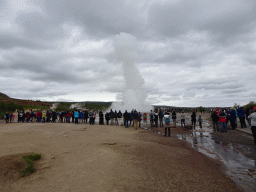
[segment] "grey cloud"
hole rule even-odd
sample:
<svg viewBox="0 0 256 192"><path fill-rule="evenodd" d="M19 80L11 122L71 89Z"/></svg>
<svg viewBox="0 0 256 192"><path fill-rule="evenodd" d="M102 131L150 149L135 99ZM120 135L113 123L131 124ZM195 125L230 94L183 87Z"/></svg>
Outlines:
<svg viewBox="0 0 256 192"><path fill-rule="evenodd" d="M172 101L181 100L181 97L179 96L162 96L159 98L163 101Z"/></svg>
<svg viewBox="0 0 256 192"><path fill-rule="evenodd" d="M196 93L192 91L185 91L182 96L183 98L188 99L192 98L196 96Z"/></svg>
<svg viewBox="0 0 256 192"><path fill-rule="evenodd" d="M238 88L234 89L228 89L221 91L221 94L235 94L243 92L246 92L246 88Z"/></svg>
<svg viewBox="0 0 256 192"><path fill-rule="evenodd" d="M31 40L44 41L51 41L61 39L64 35L60 25L63 24L56 21L55 22L54 18L51 18L46 14L41 13L37 12L32 12L30 13L25 13L18 15L16 19L16 23L21 26L24 30L24 31L23 35Z"/></svg>
<svg viewBox="0 0 256 192"><path fill-rule="evenodd" d="M36 87L28 90L28 93L27 93L25 98L32 98L45 97L45 96L49 97L58 96L60 94L60 90L53 87L50 87L46 89L46 87L45 85L43 89L42 87L38 88ZM61 89L61 95L64 96L69 94L69 91L64 89ZM30 93L32 92L33 94Z"/></svg>
<svg viewBox="0 0 256 192"><path fill-rule="evenodd" d="M71 0L64 1L58 0L53 1L46 1L45 8L48 14L52 15L56 20L61 21L69 20L78 24L84 26L85 31L90 34L102 36L106 34L110 35L117 34L121 31L125 31L129 33L136 32L141 25L140 19L138 19L139 15L139 11L132 7L125 5L125 1L116 1L112 0L106 1L76 1L76 3Z"/></svg>
<svg viewBox="0 0 256 192"><path fill-rule="evenodd" d="M154 28L155 31L165 36L176 36L187 32L192 29L197 30L208 31L212 31L212 35L217 35L218 39L222 41L238 35L252 29L251 23L256 20L256 6L255 8L256 3L252 1L248 2L237 0L239 1L225 1L225 2L218 0L216 1L206 0L202 2L201 0L189 1L183 0L176 3L169 4L157 5L152 6L149 12L149 28Z"/></svg>
<svg viewBox="0 0 256 192"><path fill-rule="evenodd" d="M110 66L108 65L85 61L85 63L78 67L68 61L73 59L73 55L67 55L64 53L58 52L54 50L45 52L36 52L29 50L24 50L12 53L8 53L3 55L5 62L0 63L2 70L21 71L26 72L26 77L31 80L37 81L48 82L54 82L76 84L80 84L84 82L90 83L102 81L102 79L106 78L106 68L110 75L115 73L114 71L110 70ZM84 75L80 74L83 73Z"/></svg>
<svg viewBox="0 0 256 192"><path fill-rule="evenodd" d="M40 50L41 49L46 49L52 46L49 46L51 45L45 43L41 41L42 42L36 41L32 41L23 37L18 37L11 34L7 34L3 33L0 32L0 48L7 50L13 48L20 48L18 47L27 48L35 48Z"/></svg>
<svg viewBox="0 0 256 192"><path fill-rule="evenodd" d="M188 86L189 91L191 89L198 89L213 90L231 89L236 89L244 86L240 84L231 83L227 82L222 82L224 83L216 83L202 84L198 83L197 85L192 85Z"/></svg>

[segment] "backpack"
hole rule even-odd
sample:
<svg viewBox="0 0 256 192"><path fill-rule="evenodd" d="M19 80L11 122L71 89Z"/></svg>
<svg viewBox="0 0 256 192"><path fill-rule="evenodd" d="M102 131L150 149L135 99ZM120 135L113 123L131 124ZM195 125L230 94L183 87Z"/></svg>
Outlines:
<svg viewBox="0 0 256 192"><path fill-rule="evenodd" d="M143 119L146 119L147 117L145 113L143 116Z"/></svg>
<svg viewBox="0 0 256 192"><path fill-rule="evenodd" d="M165 123L168 124L170 123L170 118L168 117L166 118L165 119Z"/></svg>

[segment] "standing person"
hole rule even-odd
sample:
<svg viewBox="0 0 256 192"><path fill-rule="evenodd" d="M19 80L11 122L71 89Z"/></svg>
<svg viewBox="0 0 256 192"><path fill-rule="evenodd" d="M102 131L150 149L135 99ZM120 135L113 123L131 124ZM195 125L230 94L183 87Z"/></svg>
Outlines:
<svg viewBox="0 0 256 192"><path fill-rule="evenodd" d="M75 124L78 124L79 112L77 110L74 112Z"/></svg>
<svg viewBox="0 0 256 192"><path fill-rule="evenodd" d="M223 110L220 110L219 117L219 121L221 124L221 132L227 132L226 119L226 115Z"/></svg>
<svg viewBox="0 0 256 192"><path fill-rule="evenodd" d="M137 111L136 110L135 108L134 115L134 130L137 130L138 126L139 115Z"/></svg>
<svg viewBox="0 0 256 192"><path fill-rule="evenodd" d="M138 115L139 115L138 123L139 121L139 129L141 126L142 115L139 111Z"/></svg>
<svg viewBox="0 0 256 192"><path fill-rule="evenodd" d="M21 120L22 115L20 111L18 111L18 122L22 121Z"/></svg>
<svg viewBox="0 0 256 192"><path fill-rule="evenodd" d="M191 116L192 126L192 130L196 129L195 128L196 120L196 114L194 110Z"/></svg>
<svg viewBox="0 0 256 192"><path fill-rule="evenodd" d="M124 122L125 128L128 128L129 114L126 109L125 112L123 116L124 116Z"/></svg>
<svg viewBox="0 0 256 192"><path fill-rule="evenodd" d="M66 117L67 115L67 122L70 123L71 123L70 119L72 115L73 114L69 111L68 110Z"/></svg>
<svg viewBox="0 0 256 192"><path fill-rule="evenodd" d="M155 126L157 129L158 127L158 116L157 109L154 114Z"/></svg>
<svg viewBox="0 0 256 192"><path fill-rule="evenodd" d="M46 112L44 110L42 114L42 120L43 118L42 123L44 123L46 122Z"/></svg>
<svg viewBox="0 0 256 192"><path fill-rule="evenodd" d="M56 123L57 115L57 114L53 109L52 116L52 122L55 123Z"/></svg>
<svg viewBox="0 0 256 192"><path fill-rule="evenodd" d="M83 112L81 111L79 111L79 124L83 124L82 123L84 116Z"/></svg>
<svg viewBox="0 0 256 192"><path fill-rule="evenodd" d="M100 111L99 114L99 123L100 125L104 125L104 116L102 111Z"/></svg>
<svg viewBox="0 0 256 192"><path fill-rule="evenodd" d="M122 117L122 113L121 110L119 110L118 115L119 122L121 122Z"/></svg>
<svg viewBox="0 0 256 192"><path fill-rule="evenodd" d="M216 110L213 110L213 111L211 115L212 120L213 124L213 131L217 131L216 132L220 129L218 129L218 124L219 118L217 114Z"/></svg>
<svg viewBox="0 0 256 192"><path fill-rule="evenodd" d="M229 118L232 129L234 130L236 127L235 118L236 120L236 112L234 108L232 108L229 114Z"/></svg>
<svg viewBox="0 0 256 192"><path fill-rule="evenodd" d="M109 115L110 120L110 124L113 125L114 123L114 113L111 108Z"/></svg>
<svg viewBox="0 0 256 192"><path fill-rule="evenodd" d="M158 116L159 115L160 128L161 127L163 127L163 119L164 115L162 110L160 108L159 112Z"/></svg>
<svg viewBox="0 0 256 192"><path fill-rule="evenodd" d="M92 110L90 110L88 114L89 116L89 121L90 125L93 125L94 121L94 114Z"/></svg>
<svg viewBox="0 0 256 192"><path fill-rule="evenodd" d="M118 115L116 110L115 109L114 116L115 122L118 126L119 125L118 122Z"/></svg>
<svg viewBox="0 0 256 192"><path fill-rule="evenodd" d="M27 119L27 123L31 122L30 121L31 115L28 111L26 114Z"/></svg>
<svg viewBox="0 0 256 192"><path fill-rule="evenodd" d="M240 120L241 128L246 128L247 126L245 122L245 109L244 111L243 107L239 108L238 107L238 112L237 110L238 114Z"/></svg>
<svg viewBox="0 0 256 192"><path fill-rule="evenodd" d="M14 122L15 116L13 113L12 118L13 123Z"/></svg>
<svg viewBox="0 0 256 192"><path fill-rule="evenodd" d="M13 114L11 113L10 112L9 119L10 123L12 123Z"/></svg>
<svg viewBox="0 0 256 192"><path fill-rule="evenodd" d="M202 128L202 119L200 115L198 119L199 125L199 127Z"/></svg>
<svg viewBox="0 0 256 192"><path fill-rule="evenodd" d="M60 116L60 120L59 120L62 124L64 121L64 115L65 115L64 111L61 111Z"/></svg>
<svg viewBox="0 0 256 192"><path fill-rule="evenodd" d="M173 110L172 115L173 123L175 126L176 128L176 114L175 110Z"/></svg>
<svg viewBox="0 0 256 192"><path fill-rule="evenodd" d="M48 110L46 114L47 118L47 119L48 124L51 120L51 112L49 111Z"/></svg>
<svg viewBox="0 0 256 192"><path fill-rule="evenodd" d="M109 121L110 119L108 111L105 115L105 119L108 126L109 125Z"/></svg>
<svg viewBox="0 0 256 192"><path fill-rule="evenodd" d="M251 124L251 128L254 139L255 144L256 146L256 109L254 109L254 112L249 115L248 118L248 119L252 121L250 122Z"/></svg>
<svg viewBox="0 0 256 192"><path fill-rule="evenodd" d="M7 111L5 115L6 119L6 123L9 123L9 113Z"/></svg>
<svg viewBox="0 0 256 192"><path fill-rule="evenodd" d="M167 125L165 128L165 135L164 135L166 138L167 134L167 129L168 131L168 135L170 138L170 125L169 127L170 121L170 117L169 112L166 112L164 116L166 125Z"/></svg>
<svg viewBox="0 0 256 192"><path fill-rule="evenodd" d="M61 116L62 118L62 122L65 123L66 121L66 111L62 111Z"/></svg>
<svg viewBox="0 0 256 192"><path fill-rule="evenodd" d="M130 114L129 112L129 116L130 124L129 126L131 126L132 121L134 125L134 114L133 109Z"/></svg>
<svg viewBox="0 0 256 192"><path fill-rule="evenodd" d="M37 113L37 122L40 123L42 118L42 113L43 112L39 111ZM24 113L23 112L23 114L24 114Z"/></svg>
<svg viewBox="0 0 256 192"><path fill-rule="evenodd" d="M23 109L22 116L22 122L26 121L25 120L25 117L26 115ZM41 115L42 117L42 112Z"/></svg>
<svg viewBox="0 0 256 192"><path fill-rule="evenodd" d="M85 110L84 115L84 116L85 121L86 125L89 117L88 116L88 112L89 111Z"/></svg>
<svg viewBox="0 0 256 192"><path fill-rule="evenodd" d="M35 114L32 110L30 114L30 120L32 124L34 121Z"/></svg>
<svg viewBox="0 0 256 192"><path fill-rule="evenodd" d="M144 113L143 116L143 124L146 125L147 125L147 113Z"/></svg>
<svg viewBox="0 0 256 192"><path fill-rule="evenodd" d="M93 124L95 124L97 112L94 110L93 113Z"/></svg>
<svg viewBox="0 0 256 192"><path fill-rule="evenodd" d="M183 110L181 113L181 128L182 126L185 127L185 115Z"/></svg>

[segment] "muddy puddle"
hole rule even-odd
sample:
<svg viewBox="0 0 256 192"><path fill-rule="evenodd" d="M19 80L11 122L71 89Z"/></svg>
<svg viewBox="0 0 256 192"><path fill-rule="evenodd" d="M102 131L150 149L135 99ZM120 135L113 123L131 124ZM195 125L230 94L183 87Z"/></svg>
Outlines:
<svg viewBox="0 0 256 192"><path fill-rule="evenodd" d="M229 175L234 182L245 191L256 191L256 161L249 158L243 155L244 150L248 150L247 153L250 153L250 149L245 146L240 144L226 143L218 141L218 142L213 140L210 133L213 131L208 128L202 129L196 128L194 132L187 134L176 135L177 138L185 141L191 144L192 147L202 153L209 157L219 161L225 165L226 169L226 174Z"/></svg>
<svg viewBox="0 0 256 192"><path fill-rule="evenodd" d="M256 191L256 161L249 158L243 155L244 152L249 153L251 152L249 148L244 145L231 143L226 143L214 140L211 135L212 131L211 125L206 121L203 123L203 127L207 127L202 129L197 126L194 131L186 132L186 134L179 134L175 135L178 139L183 140L187 142L195 149L209 157L213 159L217 160L225 165L226 169L226 174L243 190L247 192ZM157 134L164 135L164 133L155 130L155 129L143 127L142 128L156 132Z"/></svg>

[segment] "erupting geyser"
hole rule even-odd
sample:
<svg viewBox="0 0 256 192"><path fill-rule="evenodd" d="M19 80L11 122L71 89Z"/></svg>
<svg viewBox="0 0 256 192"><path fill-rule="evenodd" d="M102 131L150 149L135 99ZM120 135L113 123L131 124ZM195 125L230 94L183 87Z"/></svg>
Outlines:
<svg viewBox="0 0 256 192"><path fill-rule="evenodd" d="M138 68L134 64L137 57L137 42L135 37L129 34L125 33L119 33L121 34L116 36L115 47L116 57L118 61L122 63L125 87L122 93L122 102L114 102L111 107L114 110L120 110L124 113L124 110L130 111L134 109L141 112L147 112L151 110L152 106L146 103L147 94L143 87L144 83L144 80L140 74Z"/></svg>

